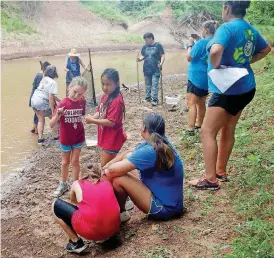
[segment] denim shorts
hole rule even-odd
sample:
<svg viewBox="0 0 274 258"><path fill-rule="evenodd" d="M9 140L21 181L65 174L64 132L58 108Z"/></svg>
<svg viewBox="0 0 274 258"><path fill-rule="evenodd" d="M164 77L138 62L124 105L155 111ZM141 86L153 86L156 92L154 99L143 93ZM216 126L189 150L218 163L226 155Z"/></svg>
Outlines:
<svg viewBox="0 0 274 258"><path fill-rule="evenodd" d="M167 220L176 216L180 215L183 212L181 211L171 211L169 210L164 206L157 203L157 199L152 195L150 209L147 215L149 219L156 220Z"/></svg>
<svg viewBox="0 0 274 258"><path fill-rule="evenodd" d="M71 149L81 149L84 145L85 142L80 142L82 143L78 143L73 145L64 145L60 143L60 147L61 151L65 152L69 152L73 150Z"/></svg>
<svg viewBox="0 0 274 258"><path fill-rule="evenodd" d="M115 150L110 150L102 149L102 151L109 154L114 155L119 153L119 151Z"/></svg>

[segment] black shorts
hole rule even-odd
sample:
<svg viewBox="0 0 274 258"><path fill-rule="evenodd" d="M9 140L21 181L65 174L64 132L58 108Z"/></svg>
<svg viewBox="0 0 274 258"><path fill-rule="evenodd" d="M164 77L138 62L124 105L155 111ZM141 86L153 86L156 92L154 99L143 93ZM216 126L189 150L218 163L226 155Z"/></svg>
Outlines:
<svg viewBox="0 0 274 258"><path fill-rule="evenodd" d="M66 224L72 228L71 220L73 215L76 210L78 210L78 207L72 204L67 202L60 199L57 199L54 204L54 213L56 217L63 220Z"/></svg>
<svg viewBox="0 0 274 258"><path fill-rule="evenodd" d="M208 105L208 107L220 107L224 109L230 114L233 116L235 116L242 110L251 102L255 95L256 90L255 88L247 93L246 93L239 95L228 95L213 93L213 94L209 100Z"/></svg>
<svg viewBox="0 0 274 258"><path fill-rule="evenodd" d="M199 97L203 97L208 95L208 90L201 89L196 86L189 80L188 79L187 89L187 93L191 93Z"/></svg>

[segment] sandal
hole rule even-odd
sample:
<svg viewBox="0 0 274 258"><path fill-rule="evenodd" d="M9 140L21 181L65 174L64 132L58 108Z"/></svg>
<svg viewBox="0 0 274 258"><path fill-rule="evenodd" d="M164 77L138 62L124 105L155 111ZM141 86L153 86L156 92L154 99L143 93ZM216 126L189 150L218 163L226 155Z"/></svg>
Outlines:
<svg viewBox="0 0 274 258"><path fill-rule="evenodd" d="M190 130L188 129L186 130L185 131L185 135L192 136L196 135L195 134L195 131L194 130Z"/></svg>

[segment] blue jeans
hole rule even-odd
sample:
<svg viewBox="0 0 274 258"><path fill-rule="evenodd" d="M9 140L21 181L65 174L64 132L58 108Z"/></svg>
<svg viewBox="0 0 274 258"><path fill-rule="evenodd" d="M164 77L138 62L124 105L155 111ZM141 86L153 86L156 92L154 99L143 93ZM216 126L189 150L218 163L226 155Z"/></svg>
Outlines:
<svg viewBox="0 0 274 258"><path fill-rule="evenodd" d="M145 80L146 92L145 99L153 102L158 103L158 86L160 75L160 71L159 73L158 71L151 75L145 75Z"/></svg>

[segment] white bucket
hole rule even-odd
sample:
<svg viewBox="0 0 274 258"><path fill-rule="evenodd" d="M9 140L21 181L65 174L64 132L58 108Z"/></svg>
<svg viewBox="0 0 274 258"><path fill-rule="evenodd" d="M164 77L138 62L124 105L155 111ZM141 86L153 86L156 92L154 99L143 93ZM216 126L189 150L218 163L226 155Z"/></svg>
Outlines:
<svg viewBox="0 0 274 258"><path fill-rule="evenodd" d="M171 97L167 96L165 97L166 101L166 104L171 105L177 105L181 97L181 95L180 95L176 97Z"/></svg>

